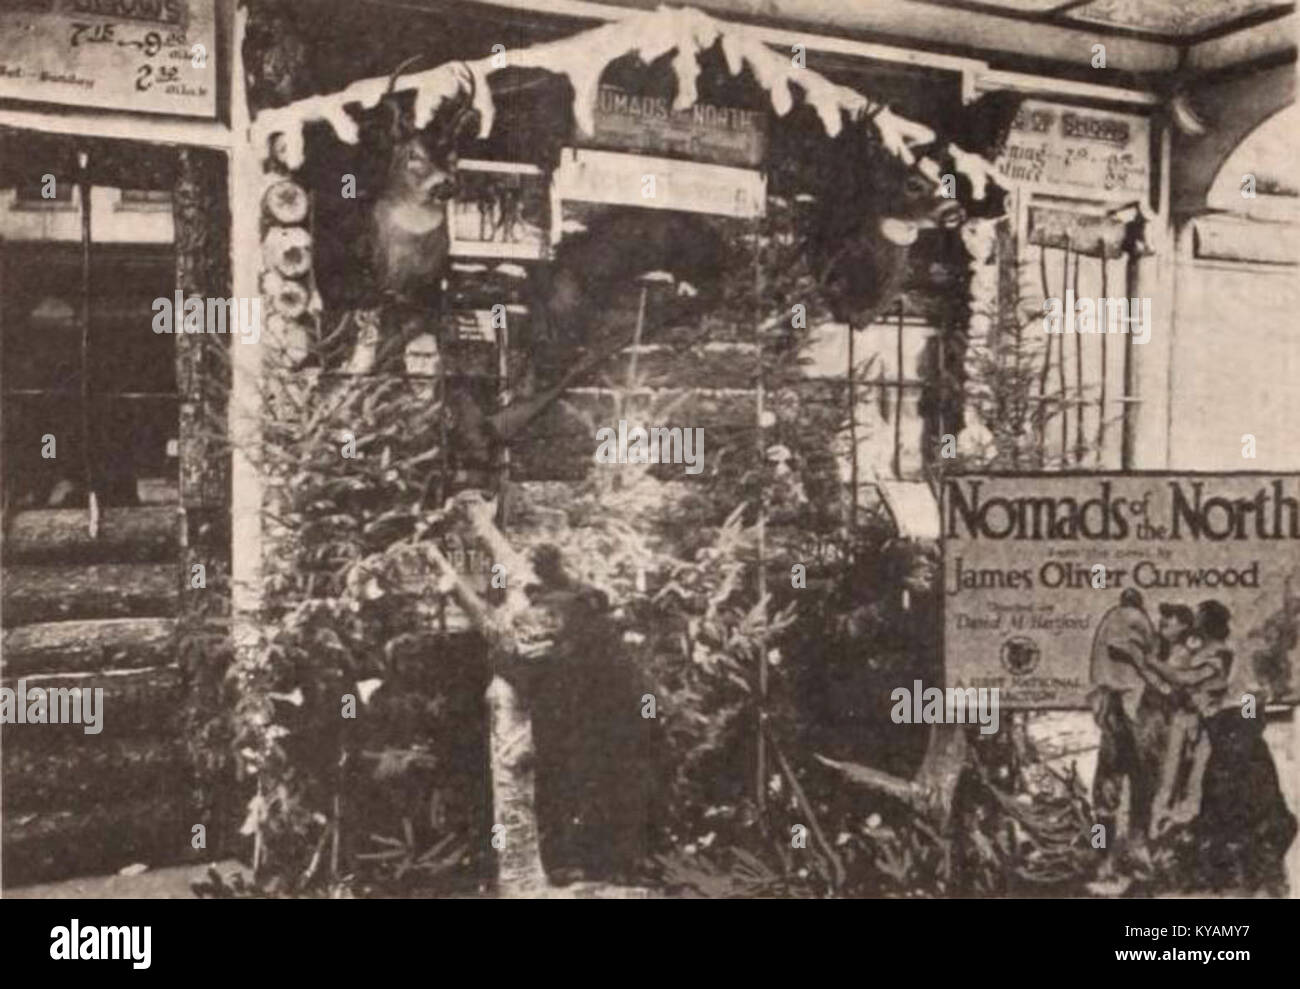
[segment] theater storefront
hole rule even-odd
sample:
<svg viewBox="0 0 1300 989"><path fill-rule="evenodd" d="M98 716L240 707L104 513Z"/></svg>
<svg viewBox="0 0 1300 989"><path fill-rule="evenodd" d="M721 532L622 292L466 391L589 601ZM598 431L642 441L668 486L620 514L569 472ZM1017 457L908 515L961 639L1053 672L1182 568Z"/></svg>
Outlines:
<svg viewBox="0 0 1300 989"><path fill-rule="evenodd" d="M213 115L198 120L111 105L52 110L42 96L3 91L5 135L38 132L59 148L72 182L124 190L101 210L92 191L89 237L69 215L17 208L47 171L4 141L22 236L13 264L34 262L33 242L49 238L52 275L40 293L5 292L6 356L12 333L100 341L84 301L112 285L135 327L141 302L183 291L262 301L264 345L227 347L231 409L258 410L269 393L306 375L393 375L415 390L454 387L486 419L559 387L568 405L603 414L614 396L595 371L566 380L566 340L532 311L535 281L572 276L575 294L600 279L597 303L578 294L566 320L595 309L606 318L582 331L618 343L608 326L651 327L707 280L709 231L759 222L782 168L779 79L730 81L724 51L713 51L695 99L677 107L671 58L647 69L613 45L597 79L586 75L606 48L535 51L654 4L426 3L215 5ZM976 12L939 3L834 6L785 0L743 32L789 64L800 46L810 71L988 158L1008 194L1000 208L968 218L957 251L935 223L916 238L903 291L817 333L806 387L829 385L872 358L870 375L853 382L853 431L839 451L845 497L854 507L884 503L904 536L934 538L938 527L932 488L946 434L968 451L989 438L963 385L976 347L999 331L987 312L1015 295L1151 298L1149 343L1130 335L1061 336L1035 352L1037 414L1028 433L1047 459L1015 465L1083 470L1238 467L1243 432L1257 437L1261 468L1297 468L1284 423L1294 418L1293 349L1273 328L1290 308L1294 192L1267 155L1245 166L1227 154L1294 99L1288 17L1236 16L1194 3L1164 14L1135 5L1078 4L1035 21L1038 55L1018 49L1023 4L988 4ZM13 566L154 567L150 574L111 570L135 604L64 605L74 594L59 589L36 622L175 621L194 559L233 559L233 642L253 641L265 569L267 479L257 459L259 421L205 398L205 372L165 372L159 353L187 353L190 337L155 337L136 327L143 350L124 364L157 382L117 389L94 381L98 349L83 350L72 370L79 418L108 425L110 405L155 410L129 425L134 463L99 494L93 462L72 478L15 482L6 555L37 512L74 511L87 532L57 545L90 543L92 491L100 518L95 553L123 511L167 510L185 523L167 547L152 524L148 552L125 543L122 555L12 556ZM751 329L718 321L703 355L687 365L650 337L622 356L650 375L653 391L691 392L716 429L765 429L761 347ZM570 483L584 463L586 435L548 406L527 441L503 451L470 444L444 465L450 488ZM367 207L389 194L399 211L402 182L453 183L446 256L419 239L376 245ZM165 160L149 177L95 171L106 154L78 134L109 143L130 138ZM554 260L615 210L653 214L592 249L568 272ZM152 226L132 223L122 252L96 248L97 223L134 197ZM385 107L395 102L455 132L417 150ZM1087 713L1034 715L1044 739L1096 741ZM421 299L393 306L405 264L441 292L438 330ZM51 432L10 413L9 401L40 404L6 364L6 462L10 436ZM195 426L207 414L233 446L229 486ZM482 555L448 543L448 558L483 588L491 577ZM1291 707L1276 708L1269 728L1278 760L1290 759ZM1270 176L1244 210L1231 196L1238 167ZM149 745L123 742L118 778L153 781L132 753ZM745 3L706 4L719 23L751 21ZM37 825L69 798L32 790ZM661 205L647 210L644 179L664 163ZM452 637L469 623L445 602L434 619ZM653 21L643 41L658 55L673 31ZM1192 67L1174 107L1165 95L1180 65ZM876 210L898 190L878 190L853 204ZM477 119L455 120L455 96L468 94ZM150 656L131 643L117 652L94 645L94 656ZM1270 224L1277 238L1239 235L1250 224ZM1095 42L1107 45L1107 69L1093 67ZM56 488L76 507L50 506Z"/></svg>

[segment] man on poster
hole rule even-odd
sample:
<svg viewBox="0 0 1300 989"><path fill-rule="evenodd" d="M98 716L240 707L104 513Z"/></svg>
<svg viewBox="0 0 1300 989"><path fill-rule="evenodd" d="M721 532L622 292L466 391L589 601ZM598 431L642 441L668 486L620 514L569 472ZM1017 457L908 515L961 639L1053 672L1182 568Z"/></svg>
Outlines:
<svg viewBox="0 0 1300 989"><path fill-rule="evenodd" d="M1112 892L1109 887L1117 884L1127 887L1130 880L1118 876L1118 868L1132 854L1142 855L1146 813L1151 803L1150 778L1143 770L1135 728L1145 688L1144 679L1132 664L1119 657L1135 654L1144 656L1153 651L1156 635L1139 591L1129 588L1121 592L1119 602L1102 616L1093 640L1090 659L1091 707L1102 737L1093 787L1093 804L1098 823L1104 828L1106 854L1095 884L1098 892Z"/></svg>

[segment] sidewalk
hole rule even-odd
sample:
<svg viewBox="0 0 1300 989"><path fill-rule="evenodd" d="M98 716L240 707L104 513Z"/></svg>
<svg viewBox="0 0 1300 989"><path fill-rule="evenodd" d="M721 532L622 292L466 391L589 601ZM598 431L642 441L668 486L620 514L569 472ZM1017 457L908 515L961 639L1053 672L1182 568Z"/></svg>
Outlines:
<svg viewBox="0 0 1300 989"><path fill-rule="evenodd" d="M220 862L168 867L129 876L115 874L106 876L82 877L58 882L19 887L4 890L0 898L11 899L154 899L195 898L191 888L192 883L205 879L209 868L216 867L224 877L237 870L248 876L250 872L236 860L225 860Z"/></svg>

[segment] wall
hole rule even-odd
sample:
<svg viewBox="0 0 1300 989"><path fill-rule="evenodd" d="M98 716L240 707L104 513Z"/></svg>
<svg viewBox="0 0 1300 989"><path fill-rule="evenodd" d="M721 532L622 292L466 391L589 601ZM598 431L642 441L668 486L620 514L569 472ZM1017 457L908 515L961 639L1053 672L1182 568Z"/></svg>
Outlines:
<svg viewBox="0 0 1300 989"><path fill-rule="evenodd" d="M1190 244L1183 243L1177 263L1177 317L1169 373L1169 467L1204 470L1300 470L1300 452L1294 434L1300 420L1300 341L1294 316L1300 308L1300 281L1295 268L1210 261L1188 257ZM1242 459L1242 434L1255 436L1258 459Z"/></svg>

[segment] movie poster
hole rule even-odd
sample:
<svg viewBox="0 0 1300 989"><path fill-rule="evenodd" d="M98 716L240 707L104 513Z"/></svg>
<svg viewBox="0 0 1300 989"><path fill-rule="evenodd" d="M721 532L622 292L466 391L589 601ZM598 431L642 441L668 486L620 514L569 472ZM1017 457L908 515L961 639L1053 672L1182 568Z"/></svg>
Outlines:
<svg viewBox="0 0 1300 989"><path fill-rule="evenodd" d="M1230 692L1252 692L1262 704L1297 697L1295 637L1300 616L1300 476L1293 474L1101 474L967 475L946 480L942 507L945 670L949 686L1000 688L1000 702L1011 707L1086 708L1092 687L1129 677L1133 659L1193 666L1202 650L1229 659Z"/></svg>

